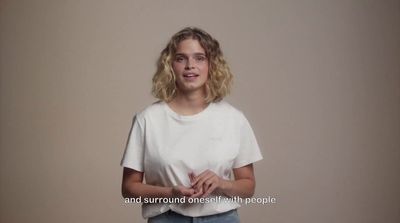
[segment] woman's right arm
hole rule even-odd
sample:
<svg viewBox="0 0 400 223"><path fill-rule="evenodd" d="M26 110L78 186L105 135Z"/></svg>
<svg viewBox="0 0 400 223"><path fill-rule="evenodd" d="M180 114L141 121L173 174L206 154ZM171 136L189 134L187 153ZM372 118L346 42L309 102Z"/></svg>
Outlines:
<svg viewBox="0 0 400 223"><path fill-rule="evenodd" d="M125 198L136 198L141 197L146 198L151 198L160 197L158 198L180 197L185 196L189 197L195 194L194 189L181 186L168 187L156 186L143 183L143 179L144 173L128 168L124 167L122 185L122 196Z"/></svg>

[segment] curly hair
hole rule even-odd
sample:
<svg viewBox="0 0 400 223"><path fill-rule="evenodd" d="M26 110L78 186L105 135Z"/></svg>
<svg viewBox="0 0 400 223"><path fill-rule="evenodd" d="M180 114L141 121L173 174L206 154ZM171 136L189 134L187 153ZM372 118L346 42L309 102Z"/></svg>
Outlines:
<svg viewBox="0 0 400 223"><path fill-rule="evenodd" d="M203 48L209 61L209 72L208 79L206 83L206 102L216 102L221 100L230 93L233 80L233 76L226 61L223 57L223 54L218 41L205 31L195 27L187 27L173 35L167 46L163 49L157 63L157 70L152 79L152 94L157 98L164 101L171 101L176 96L177 92L176 79L175 74L172 68L172 63L179 43L184 40L191 38L199 41L200 44Z"/></svg>

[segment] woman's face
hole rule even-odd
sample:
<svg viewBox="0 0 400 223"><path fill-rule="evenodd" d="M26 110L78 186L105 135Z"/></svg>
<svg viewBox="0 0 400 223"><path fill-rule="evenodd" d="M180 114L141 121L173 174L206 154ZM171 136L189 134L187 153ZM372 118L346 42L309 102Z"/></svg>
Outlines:
<svg viewBox="0 0 400 223"><path fill-rule="evenodd" d="M188 94L197 92L205 95L205 84L208 78L208 70L209 66L208 59L204 50L199 41L191 38L183 40L179 43L177 47L176 52L172 65L176 78L177 87L180 93Z"/></svg>

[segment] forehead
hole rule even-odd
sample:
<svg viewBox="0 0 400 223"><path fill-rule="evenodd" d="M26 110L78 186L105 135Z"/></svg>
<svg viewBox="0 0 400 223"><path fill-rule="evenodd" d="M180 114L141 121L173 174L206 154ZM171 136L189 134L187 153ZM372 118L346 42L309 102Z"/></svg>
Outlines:
<svg viewBox="0 0 400 223"><path fill-rule="evenodd" d="M179 42L176 49L176 53L205 53L205 49L203 48L198 40L190 38L186 39L185 39Z"/></svg>

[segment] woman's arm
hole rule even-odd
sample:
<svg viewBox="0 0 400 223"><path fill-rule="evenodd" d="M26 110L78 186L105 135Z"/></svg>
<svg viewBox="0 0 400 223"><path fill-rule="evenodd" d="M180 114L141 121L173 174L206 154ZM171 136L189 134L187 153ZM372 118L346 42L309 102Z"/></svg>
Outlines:
<svg viewBox="0 0 400 223"><path fill-rule="evenodd" d="M143 183L143 179L144 173L125 167L123 172L122 189L122 196L125 198L149 197L157 197L162 198L167 197L175 197L190 196L194 195L194 189L181 186L168 187L156 186Z"/></svg>
<svg viewBox="0 0 400 223"><path fill-rule="evenodd" d="M196 191L204 191L203 197L207 196L215 190L216 190L230 197L237 196L244 198L253 196L255 188L255 180L253 166L254 165L251 164L238 168L233 169L235 180L225 180L220 177L213 172L209 170L207 170L202 173L194 178L192 184Z"/></svg>
<svg viewBox="0 0 400 223"><path fill-rule="evenodd" d="M244 198L253 196L255 189L255 180L253 166L254 165L250 164L243 167L233 169L235 180L233 181L226 180L222 180L221 186L220 187L220 191L228 196L232 197L233 196L238 196Z"/></svg>

